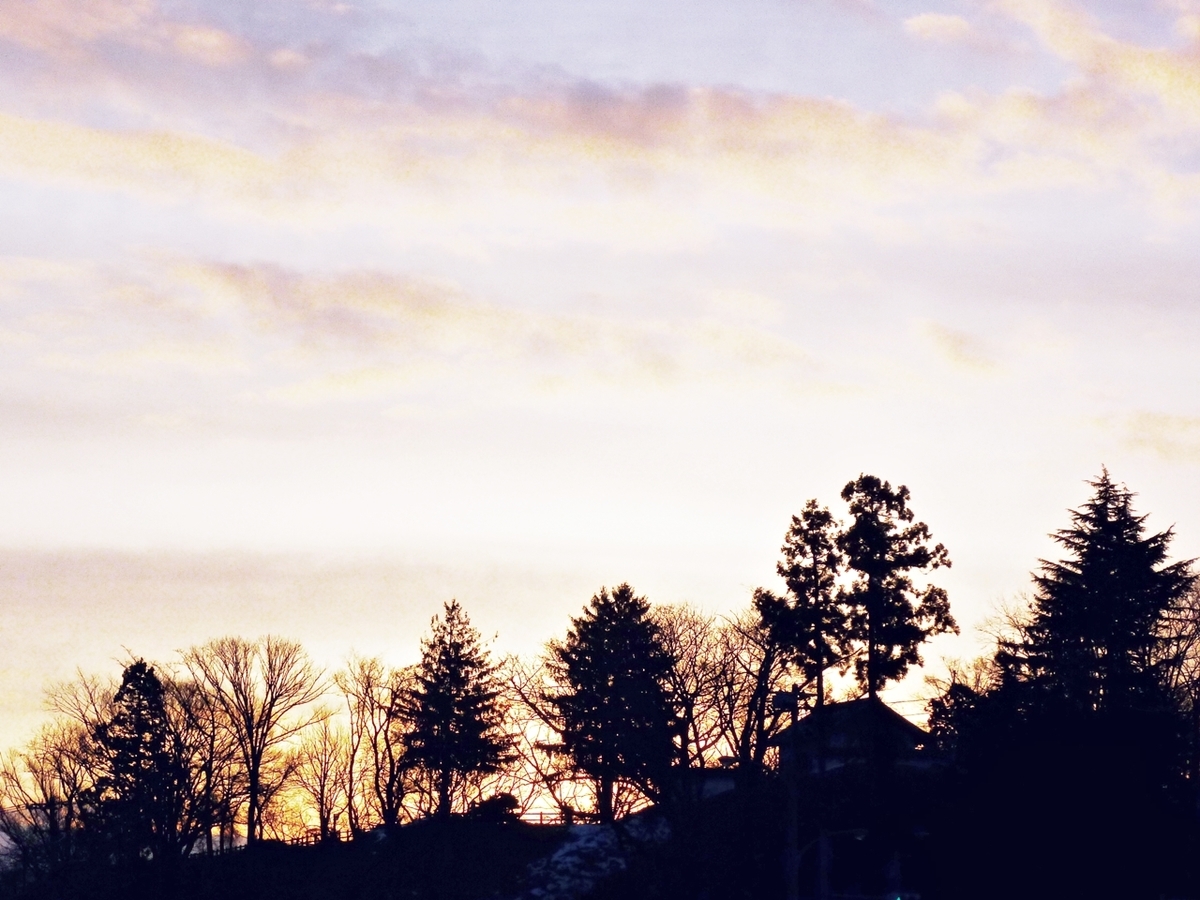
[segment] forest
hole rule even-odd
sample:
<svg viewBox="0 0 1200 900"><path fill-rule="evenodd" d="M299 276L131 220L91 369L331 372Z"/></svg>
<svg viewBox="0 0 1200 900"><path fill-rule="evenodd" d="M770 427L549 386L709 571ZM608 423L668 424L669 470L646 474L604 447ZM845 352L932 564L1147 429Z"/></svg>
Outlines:
<svg viewBox="0 0 1200 900"><path fill-rule="evenodd" d="M996 613L989 654L926 677L923 730L901 721L878 696L888 685L920 674L926 640L958 629L937 571L951 565L950 553L914 514L908 489L865 474L844 486L839 512L810 499L786 527L774 586L756 589L742 612L714 617L686 605L653 605L627 583L600 588L537 658L495 658L460 603L448 600L420 641L420 662L397 668L378 658L352 657L338 671L321 671L298 643L277 636L219 638L159 661L130 657L121 671L81 676L46 693L52 718L25 747L8 752L0 766L1 895L16 897L251 896L327 897L927 897L1200 897L1200 593L1192 561L1170 559L1171 530L1151 533L1131 491L1104 471L1089 483L1090 496L1053 536L1061 558L1035 562L1028 598ZM614 834L621 859L596 878L552 891L533 882L570 840Z"/></svg>

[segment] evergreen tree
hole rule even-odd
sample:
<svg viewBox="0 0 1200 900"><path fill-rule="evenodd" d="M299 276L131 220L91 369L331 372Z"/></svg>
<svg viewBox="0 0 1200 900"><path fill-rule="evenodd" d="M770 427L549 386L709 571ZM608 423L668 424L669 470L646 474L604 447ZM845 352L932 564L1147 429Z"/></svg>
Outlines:
<svg viewBox="0 0 1200 900"><path fill-rule="evenodd" d="M625 583L610 592L603 587L572 625L564 642L551 643L548 666L559 688L549 699L561 722L562 750L579 770L595 782L598 819L606 823L615 819L614 795L618 781L628 781L652 797L667 774L673 753L673 716L666 685L672 663L659 640L658 630L649 615L650 605Z"/></svg>
<svg viewBox="0 0 1200 900"><path fill-rule="evenodd" d="M1171 657L1168 626L1194 584L1190 561L1167 562L1171 530L1148 535L1144 517L1133 510L1133 494L1102 469L1089 500L1071 514L1070 526L1053 534L1065 558L1041 563L1029 612L1010 616L1013 635L1000 643L986 679L971 685L953 682L931 708L930 727L940 741L954 749L963 779L955 821L975 822L968 839L950 845L946 854L964 874L983 870L998 873L987 896L1055 896L1149 897L1183 892L1171 884L1190 864L1195 833L1195 792L1186 790L1186 726L1170 692L1164 661Z"/></svg>
<svg viewBox="0 0 1200 900"><path fill-rule="evenodd" d="M793 516L781 550L783 557L777 565L777 571L787 584L787 595L783 598L761 588L754 593L754 605L772 637L786 652L790 661L800 669L808 680L815 681L818 707L824 702L824 672L843 657L850 632L848 614L834 589L842 557L837 545L837 523L827 508L821 508L815 499L808 501L799 517Z"/></svg>
<svg viewBox="0 0 1200 900"><path fill-rule="evenodd" d="M857 573L854 584L842 596L851 609L850 623L854 636L867 644L867 656L855 661L856 677L872 699L886 682L902 678L912 664L921 664L920 645L933 634L958 631L944 589L931 585L919 590L910 577L912 572L951 566L944 545L930 546L931 536L925 523L912 524L914 516L908 505L910 494L903 484L893 491L891 484L874 476L864 475L844 486L841 496L849 505L853 523L836 540L851 570Z"/></svg>
<svg viewBox="0 0 1200 900"><path fill-rule="evenodd" d="M495 771L505 759L510 740L502 733L502 713L494 666L461 605L455 600L445 604L443 616L432 619L430 637L422 641L422 658L415 671L415 680L404 701L411 726L403 738L407 760L431 774L437 797L436 815L449 817L456 792L470 776Z"/></svg>
<svg viewBox="0 0 1200 900"><path fill-rule="evenodd" d="M181 828L186 811L188 783L188 765L185 751L167 716L164 687L151 666L141 659L125 667L121 684L113 699L111 716L96 727L94 735L99 752L99 772L93 791L94 826L100 838L111 843L117 856L124 859L158 858L190 849L190 841L180 848Z"/></svg>
<svg viewBox="0 0 1200 900"><path fill-rule="evenodd" d="M1067 551L1067 558L1054 562L1041 560L1041 572L1034 577L1036 589L1030 618L1019 641L1005 642L997 658L1007 675L1031 685L1052 702L1077 711L1123 710L1157 704L1160 695L1157 671L1163 617L1194 584L1190 560L1165 564L1172 530L1146 535L1145 518L1132 509L1133 494L1126 487L1113 483L1106 469L1090 484L1096 493L1080 509L1071 511L1072 526L1054 533L1054 540Z"/></svg>

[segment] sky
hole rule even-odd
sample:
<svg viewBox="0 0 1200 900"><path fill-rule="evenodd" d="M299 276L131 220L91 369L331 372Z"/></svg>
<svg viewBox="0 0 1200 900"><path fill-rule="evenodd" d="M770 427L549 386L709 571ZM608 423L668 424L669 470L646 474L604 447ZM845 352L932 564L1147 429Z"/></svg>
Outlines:
<svg viewBox="0 0 1200 900"><path fill-rule="evenodd" d="M812 496L840 512L839 489L864 471L910 487L913 511L948 548L954 568L938 573L963 632L930 645L927 660L981 652L980 624L1029 590L1029 575L1103 466L1133 490L1150 529L1175 528L1177 557L1200 556L1200 26L1200 0L918 2L870 0L520 0L331 3L323 0L0 0L0 743L19 743L39 721L43 687L77 670L113 674L130 654L156 659L222 634L292 636L330 667L354 651L410 662L431 616L455 596L499 652L537 653L602 586L628 581L655 603L691 602L717 615L744 608L755 585L770 586L787 520Z"/></svg>

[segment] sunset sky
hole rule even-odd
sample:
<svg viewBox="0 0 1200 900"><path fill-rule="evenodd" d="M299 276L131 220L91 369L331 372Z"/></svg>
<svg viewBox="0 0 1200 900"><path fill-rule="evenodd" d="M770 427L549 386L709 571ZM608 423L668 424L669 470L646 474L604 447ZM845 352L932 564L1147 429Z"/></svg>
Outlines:
<svg viewBox="0 0 1200 900"><path fill-rule="evenodd" d="M456 596L500 651L536 652L599 587L627 580L654 602L690 601L716 613L739 609L772 574L789 515L815 496L840 511L840 486L863 471L910 486L913 507L954 559L943 578L964 636L931 646L928 658L978 653L977 623L1019 594L1102 465L1134 491L1152 529L1176 526L1175 554L1200 557L1200 0L913 2L906 0L411 0L407 2L0 0L0 745L19 743L38 720L42 687L75 671L114 673L128 652L156 659L221 634L294 636L330 666L354 649L406 663L440 603Z"/></svg>

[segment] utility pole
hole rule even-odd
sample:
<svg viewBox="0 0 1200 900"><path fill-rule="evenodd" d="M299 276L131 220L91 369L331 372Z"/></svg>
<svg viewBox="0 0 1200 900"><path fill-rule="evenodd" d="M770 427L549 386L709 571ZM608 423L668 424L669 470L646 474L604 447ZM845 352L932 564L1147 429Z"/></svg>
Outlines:
<svg viewBox="0 0 1200 900"><path fill-rule="evenodd" d="M832 849L827 825L826 753L826 736L827 718L823 704L819 704L815 711L816 717L814 721L817 744L817 770L815 782L816 816L818 829L817 864L817 900L832 900L831 870L832 866Z"/></svg>
<svg viewBox="0 0 1200 900"><path fill-rule="evenodd" d="M800 900L799 864L800 860L799 839L799 737L798 733L799 687L793 684L789 692L776 692L772 697L772 706L789 711L791 715L790 745L791 763L787 768L787 788L788 799L786 841L784 851L785 900Z"/></svg>

